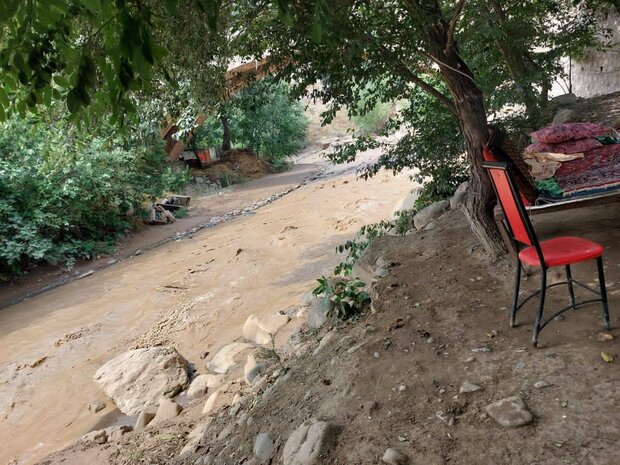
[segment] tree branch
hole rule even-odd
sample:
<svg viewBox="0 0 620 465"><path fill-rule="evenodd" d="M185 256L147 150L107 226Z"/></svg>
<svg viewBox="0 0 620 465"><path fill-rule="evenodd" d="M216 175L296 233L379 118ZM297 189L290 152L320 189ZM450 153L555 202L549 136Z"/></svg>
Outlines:
<svg viewBox="0 0 620 465"><path fill-rule="evenodd" d="M402 76L416 85L426 92L434 97L448 109L453 115L457 116L456 107L453 101L449 97L442 93L434 87L426 82L421 78L410 70L402 61L399 61L397 65L397 69Z"/></svg>
<svg viewBox="0 0 620 465"><path fill-rule="evenodd" d="M458 0L455 6L454 12L449 24L447 36L447 43L445 48L445 52L447 55L449 51L454 45L454 37L456 26L461 15L463 11L465 0Z"/></svg>

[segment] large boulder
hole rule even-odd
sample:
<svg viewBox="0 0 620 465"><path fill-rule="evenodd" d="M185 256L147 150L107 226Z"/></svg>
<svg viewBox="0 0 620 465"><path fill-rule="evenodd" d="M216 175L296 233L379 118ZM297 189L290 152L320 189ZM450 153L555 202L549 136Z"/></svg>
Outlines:
<svg viewBox="0 0 620 465"><path fill-rule="evenodd" d="M419 230L423 228L436 219L443 215L448 209L450 205L448 200L438 202L434 203L426 207L417 213L414 218L414 222L415 228Z"/></svg>
<svg viewBox="0 0 620 465"><path fill-rule="evenodd" d="M414 209L415 203L419 197L421 192L421 187L416 187L409 191L409 193L394 206L392 213L392 217L396 219L398 212L403 211L408 211Z"/></svg>
<svg viewBox="0 0 620 465"><path fill-rule="evenodd" d="M243 335L246 341L261 345L266 345L271 344L273 338L279 330L281 328L289 322L290 318L286 315L275 313L277 314L263 315L259 316L255 315L251 315L246 321L243 328Z"/></svg>
<svg viewBox="0 0 620 465"><path fill-rule="evenodd" d="M337 426L331 423L314 419L310 419L302 424L299 428L292 433L285 444L283 452L283 465L318 465L327 463L323 458L330 444L334 442L339 429Z"/></svg>
<svg viewBox="0 0 620 465"><path fill-rule="evenodd" d="M451 209L455 209L466 203L469 192L470 183L467 180L459 185L453 195L449 200L450 206Z"/></svg>
<svg viewBox="0 0 620 465"><path fill-rule="evenodd" d="M579 122L581 119L579 115L575 110L569 109L560 109L553 118L552 125L557 126L566 123Z"/></svg>
<svg viewBox="0 0 620 465"><path fill-rule="evenodd" d="M557 108L566 106L571 105L577 102L578 98L574 93L566 93L568 94L563 94L555 97L550 100L549 104L551 108Z"/></svg>
<svg viewBox="0 0 620 465"><path fill-rule="evenodd" d="M237 359L242 352L252 348L251 344L234 342L225 346L215 355L211 361L206 364L206 367L209 371L220 374L226 374L228 370L237 364Z"/></svg>
<svg viewBox="0 0 620 465"><path fill-rule="evenodd" d="M330 309L331 305L330 300L325 296L319 296L314 298L313 298L307 312L307 325L312 329L317 329L321 327L328 319L327 315Z"/></svg>
<svg viewBox="0 0 620 465"><path fill-rule="evenodd" d="M115 403L121 412L127 415L137 415L147 408L157 406L162 397L173 397L189 383L188 368L188 362L178 353L174 347L152 347L132 350L121 354L100 367L94 375L94 380Z"/></svg>

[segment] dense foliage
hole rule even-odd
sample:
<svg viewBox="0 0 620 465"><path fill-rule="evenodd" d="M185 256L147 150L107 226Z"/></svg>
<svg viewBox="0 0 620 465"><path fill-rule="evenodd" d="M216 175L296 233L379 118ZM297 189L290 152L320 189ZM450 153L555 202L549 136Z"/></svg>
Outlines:
<svg viewBox="0 0 620 465"><path fill-rule="evenodd" d="M290 96L288 86L281 82L275 82L265 79L247 88L228 101L226 108L233 146L241 148L249 147L261 157L275 165L282 165L285 160L303 147L305 140L308 122L300 102ZM217 147L222 144L223 130L219 118L213 116L196 132L195 143L199 148Z"/></svg>
<svg viewBox="0 0 620 465"><path fill-rule="evenodd" d="M48 125L32 119L24 120L12 119L2 125L0 132L0 273L4 276L18 274L37 261L70 266L78 258L91 258L109 250L120 234L131 228L145 201L154 198L186 181L186 173L174 171L165 164L165 156L162 145L153 138L151 145L143 140L114 139L114 132L102 130L97 135L87 134L61 124Z"/></svg>

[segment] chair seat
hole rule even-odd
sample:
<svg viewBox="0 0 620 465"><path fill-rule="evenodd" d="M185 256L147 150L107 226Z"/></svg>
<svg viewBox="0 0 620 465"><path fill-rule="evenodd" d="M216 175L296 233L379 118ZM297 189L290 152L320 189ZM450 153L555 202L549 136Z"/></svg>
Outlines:
<svg viewBox="0 0 620 465"><path fill-rule="evenodd" d="M604 248L599 244L583 238L566 236L543 241L540 244L546 266L550 267L566 265L586 261L600 257L604 253ZM541 266L535 247L528 247L519 252L519 260L532 266Z"/></svg>

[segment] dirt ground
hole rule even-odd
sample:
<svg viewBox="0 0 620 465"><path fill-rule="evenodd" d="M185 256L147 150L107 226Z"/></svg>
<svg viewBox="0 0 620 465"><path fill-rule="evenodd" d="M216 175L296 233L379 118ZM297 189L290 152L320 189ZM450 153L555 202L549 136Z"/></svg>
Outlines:
<svg viewBox="0 0 620 465"><path fill-rule="evenodd" d="M335 465L364 465L378 462L386 448L394 447L409 455L412 464L613 465L618 463L620 380L618 335L620 299L620 210L607 207L538 216L535 222L541 238L562 234L581 235L606 244L606 266L613 331L603 331L600 306L595 303L569 313L543 330L538 350L530 346L534 304L529 304L518 317L519 327L512 329L507 326L513 280L512 267L508 262L490 263L485 259L459 210L441 217L433 230L414 233L404 237L385 237L377 240L368 253L392 263L389 275L378 282L373 292L373 307L355 322L331 324L293 339L297 355L284 360L288 378L257 393L242 392L246 401L238 413L225 408L213 419L196 453L180 459L178 455L193 427L206 420L200 413L204 399L194 402L174 422L127 435L119 442L91 448L79 444L52 456L42 463L194 464L255 464L251 448L258 433L269 432L277 448L272 464L282 464L282 450L288 436L305 420L312 417L336 423L340 430L323 463ZM536 420L530 425L515 429L504 429L486 416L485 407L492 402L511 395L521 396ZM588 263L575 266L574 277L596 287L594 266ZM548 310L566 305L565 288L556 287L549 296ZM482 390L461 395L459 388L465 380L480 386ZM328 331L336 334L317 356L313 352ZM536 288L538 275L523 280L524 293ZM610 364L601 358L601 351L615 355L616 361ZM550 384L542 389L534 386L539 380ZM614 335L601 341L601 333Z"/></svg>

